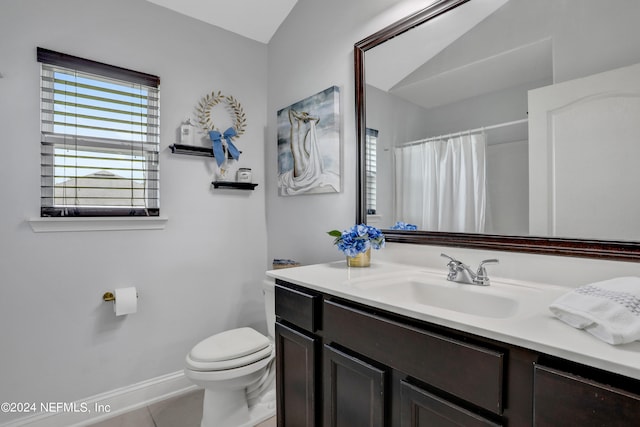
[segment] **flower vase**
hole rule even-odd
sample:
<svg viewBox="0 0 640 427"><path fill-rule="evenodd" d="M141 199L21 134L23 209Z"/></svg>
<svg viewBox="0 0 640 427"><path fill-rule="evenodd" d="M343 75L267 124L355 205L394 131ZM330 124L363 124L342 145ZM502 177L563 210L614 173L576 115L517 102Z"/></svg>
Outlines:
<svg viewBox="0 0 640 427"><path fill-rule="evenodd" d="M369 267L371 258L371 250L370 248L363 252L353 257L347 256L347 263L348 267Z"/></svg>
<svg viewBox="0 0 640 427"><path fill-rule="evenodd" d="M226 159L218 168L215 174L216 181L234 181L237 167L237 161L233 159Z"/></svg>

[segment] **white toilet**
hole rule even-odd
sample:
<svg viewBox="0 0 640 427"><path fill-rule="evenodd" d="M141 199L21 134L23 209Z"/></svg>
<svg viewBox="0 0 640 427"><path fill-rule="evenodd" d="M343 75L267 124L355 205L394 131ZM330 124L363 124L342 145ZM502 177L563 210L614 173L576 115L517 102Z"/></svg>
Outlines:
<svg viewBox="0 0 640 427"><path fill-rule="evenodd" d="M205 388L201 427L251 427L275 415L276 408L275 389L275 347L273 341L275 331L274 282L265 278L263 288L269 338L251 328L245 327L222 332L205 339L194 346L186 358L185 374L191 381Z"/></svg>

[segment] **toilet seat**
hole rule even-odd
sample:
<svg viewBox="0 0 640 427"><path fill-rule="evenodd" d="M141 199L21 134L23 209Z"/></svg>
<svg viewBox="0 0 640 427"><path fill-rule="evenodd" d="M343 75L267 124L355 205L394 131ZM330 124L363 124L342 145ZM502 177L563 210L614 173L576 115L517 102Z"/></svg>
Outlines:
<svg viewBox="0 0 640 427"><path fill-rule="evenodd" d="M272 352L272 344L268 338L251 328L246 327L226 331L207 338L196 345L186 357L186 368L197 371L218 371L232 369L251 364L270 356Z"/></svg>

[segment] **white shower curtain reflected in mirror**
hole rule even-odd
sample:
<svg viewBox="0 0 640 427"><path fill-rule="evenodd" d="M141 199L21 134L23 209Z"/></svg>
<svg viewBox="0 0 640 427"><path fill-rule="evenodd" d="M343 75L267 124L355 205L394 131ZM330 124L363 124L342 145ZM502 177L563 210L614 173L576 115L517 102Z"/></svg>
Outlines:
<svg viewBox="0 0 640 427"><path fill-rule="evenodd" d="M440 139L436 139L395 148L395 219L417 225L419 230L453 232L461 232L484 233L486 212L486 149L485 134L479 133L462 135Z"/></svg>

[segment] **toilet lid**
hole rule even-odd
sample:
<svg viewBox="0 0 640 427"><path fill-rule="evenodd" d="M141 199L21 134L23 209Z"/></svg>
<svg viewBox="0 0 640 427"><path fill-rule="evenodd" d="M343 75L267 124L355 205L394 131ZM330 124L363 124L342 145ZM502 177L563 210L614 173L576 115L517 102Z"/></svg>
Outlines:
<svg viewBox="0 0 640 427"><path fill-rule="evenodd" d="M233 359L237 359L263 350L270 346L270 342L268 338L251 328L245 327L222 332L207 338L196 345L189 354L191 361L208 363L226 361Z"/></svg>
<svg viewBox="0 0 640 427"><path fill-rule="evenodd" d="M232 370L250 365L265 359L274 357L273 345L269 344L267 347L255 353L233 359L225 360L221 361L207 362L194 361L189 354L186 357L186 368L193 371L209 372L216 371L227 371Z"/></svg>

